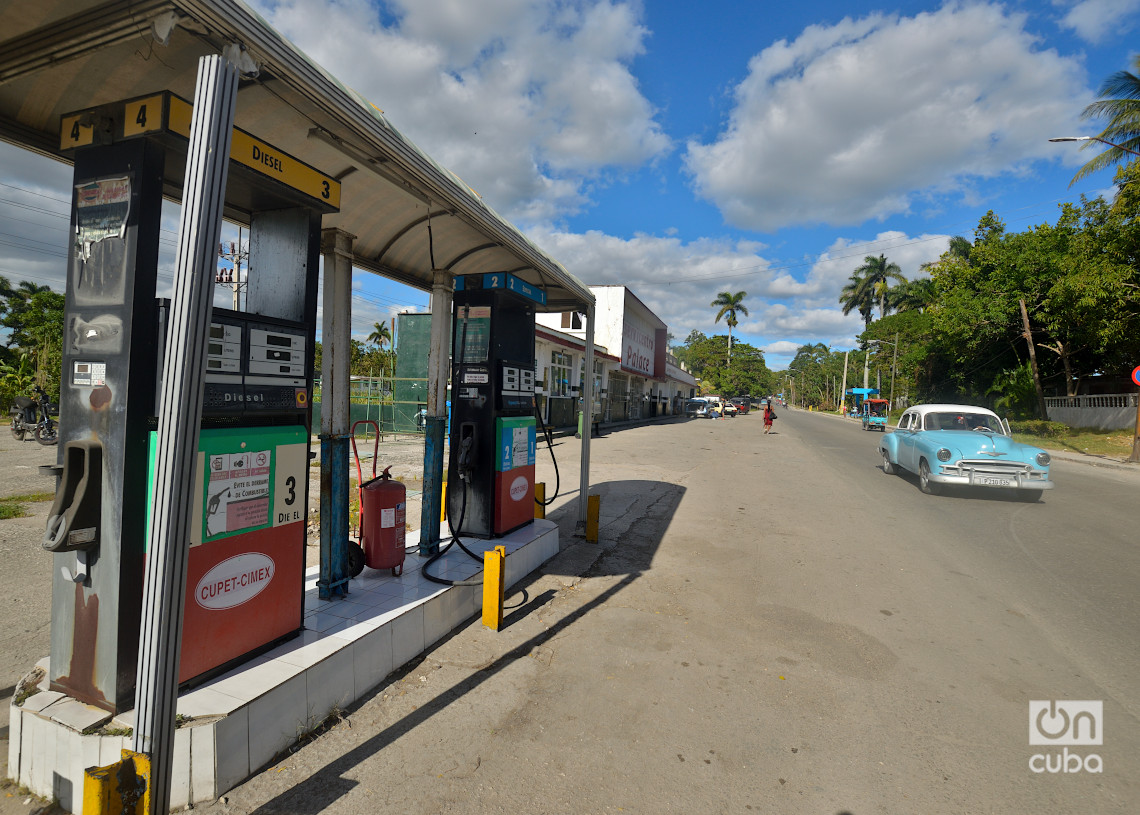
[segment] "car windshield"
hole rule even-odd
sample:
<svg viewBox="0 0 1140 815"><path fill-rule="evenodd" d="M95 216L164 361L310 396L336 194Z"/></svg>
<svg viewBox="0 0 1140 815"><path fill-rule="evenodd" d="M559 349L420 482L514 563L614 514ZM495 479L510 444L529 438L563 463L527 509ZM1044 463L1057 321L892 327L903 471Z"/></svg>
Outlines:
<svg viewBox="0 0 1140 815"><path fill-rule="evenodd" d="M943 413L930 413L925 416L924 423L924 430L979 430L983 432L988 431L1004 435L1004 431L996 417L988 414L945 412Z"/></svg>

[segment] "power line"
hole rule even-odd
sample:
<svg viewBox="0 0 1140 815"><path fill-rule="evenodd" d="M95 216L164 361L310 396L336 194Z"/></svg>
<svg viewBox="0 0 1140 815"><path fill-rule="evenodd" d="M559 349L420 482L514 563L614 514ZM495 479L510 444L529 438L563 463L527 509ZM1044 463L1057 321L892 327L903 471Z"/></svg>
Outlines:
<svg viewBox="0 0 1140 815"><path fill-rule="evenodd" d="M814 259L801 262L776 265L758 264L732 269L725 272L661 281L638 281L638 285L655 286L669 286L677 283L694 282L711 282L749 276L757 270L772 271L785 271L813 266L823 262L836 261L859 257L867 254L868 250L906 247L945 239L947 234L954 235L960 231L958 227L972 224L971 229L976 225L976 221L963 220L943 229L945 234L922 238L888 238L856 244L842 248L853 251L849 254L830 256L825 259L822 252ZM1062 202L1071 202L1073 198L1066 196L1043 202L1037 202L1012 209L1013 213L1033 209L1031 213L1016 218L1002 219L1007 224L1017 223L1033 219L1045 211L1045 207Z"/></svg>

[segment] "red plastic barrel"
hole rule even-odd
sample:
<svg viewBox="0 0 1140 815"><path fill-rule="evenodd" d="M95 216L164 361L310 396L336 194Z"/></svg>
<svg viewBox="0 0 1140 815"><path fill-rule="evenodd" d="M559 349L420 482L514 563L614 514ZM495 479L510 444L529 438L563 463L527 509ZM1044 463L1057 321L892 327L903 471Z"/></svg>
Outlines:
<svg viewBox="0 0 1140 815"><path fill-rule="evenodd" d="M361 489L361 534L366 566L373 569L392 569L394 575L401 575L405 550L406 491L403 484L390 478L389 467L379 476L365 483Z"/></svg>

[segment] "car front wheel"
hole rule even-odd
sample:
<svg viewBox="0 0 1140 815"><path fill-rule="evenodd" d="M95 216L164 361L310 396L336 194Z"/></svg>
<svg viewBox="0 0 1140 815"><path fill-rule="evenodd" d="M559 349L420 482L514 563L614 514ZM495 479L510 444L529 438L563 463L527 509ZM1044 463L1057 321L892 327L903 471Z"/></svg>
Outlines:
<svg viewBox="0 0 1140 815"><path fill-rule="evenodd" d="M888 475L893 475L898 473L898 467L891 461L889 452L884 449L880 451L883 459L883 472Z"/></svg>
<svg viewBox="0 0 1140 815"><path fill-rule="evenodd" d="M938 495L940 492L940 485L930 480L930 469L927 461L924 459L920 461L919 470L919 474L920 488L923 493L930 495Z"/></svg>

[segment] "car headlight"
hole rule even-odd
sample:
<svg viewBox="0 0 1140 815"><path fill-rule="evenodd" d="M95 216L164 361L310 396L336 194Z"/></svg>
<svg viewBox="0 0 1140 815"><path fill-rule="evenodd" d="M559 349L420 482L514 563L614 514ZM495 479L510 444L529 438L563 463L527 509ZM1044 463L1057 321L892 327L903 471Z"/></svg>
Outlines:
<svg viewBox="0 0 1140 815"><path fill-rule="evenodd" d="M1037 464L1041 467L1047 467L1051 461L1051 456L1046 452L1042 451L1037 454L1035 458Z"/></svg>
<svg viewBox="0 0 1140 815"><path fill-rule="evenodd" d="M941 448L936 453L938 460L944 462L949 461L952 455L951 451L946 448Z"/></svg>

